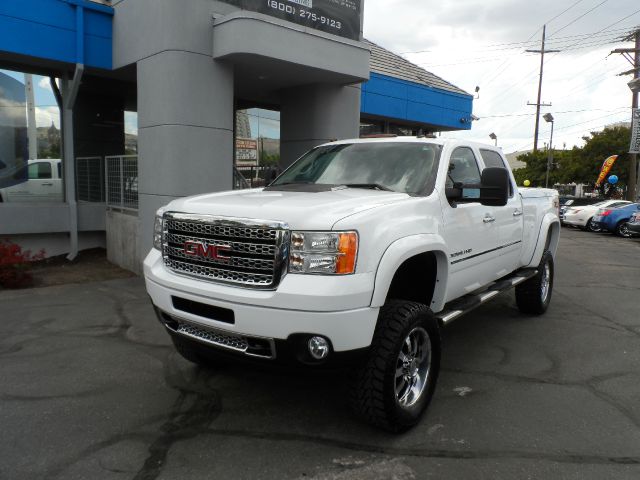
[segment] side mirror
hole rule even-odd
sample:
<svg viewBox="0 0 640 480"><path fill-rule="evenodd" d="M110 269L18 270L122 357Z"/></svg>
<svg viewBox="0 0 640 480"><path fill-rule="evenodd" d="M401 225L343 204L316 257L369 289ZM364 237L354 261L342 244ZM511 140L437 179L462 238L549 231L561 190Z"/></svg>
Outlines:
<svg viewBox="0 0 640 480"><path fill-rule="evenodd" d="M506 206L509 196L509 174L507 169L498 167L488 167L483 170L481 177L480 204L490 206Z"/></svg>
<svg viewBox="0 0 640 480"><path fill-rule="evenodd" d="M477 202L487 206L503 206L507 204L509 193L509 173L505 168L495 167L487 167L482 172L480 185L474 184L469 184L455 183L452 188L447 188L445 193L448 200L452 202L463 203Z"/></svg>

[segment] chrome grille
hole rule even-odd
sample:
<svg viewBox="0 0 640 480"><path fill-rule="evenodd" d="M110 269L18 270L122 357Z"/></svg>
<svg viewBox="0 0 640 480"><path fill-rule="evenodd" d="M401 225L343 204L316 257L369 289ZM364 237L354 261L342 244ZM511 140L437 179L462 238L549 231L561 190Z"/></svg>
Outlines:
<svg viewBox="0 0 640 480"><path fill-rule="evenodd" d="M203 343L242 353L248 356L272 359L276 358L276 348L274 340L271 338L247 336L219 330L206 326L189 322L173 317L168 317L173 321L165 323L165 327L170 330L179 334L193 339Z"/></svg>
<svg viewBox="0 0 640 480"><path fill-rule="evenodd" d="M184 335L192 337L221 346L239 351L245 352L248 347L248 341L242 337L223 333L191 324L187 323L180 323L176 331Z"/></svg>
<svg viewBox="0 0 640 480"><path fill-rule="evenodd" d="M288 225L278 222L260 221L169 212L164 214L163 239L163 255L165 266L177 273L200 278L217 283L224 283L253 288L272 289L277 287L285 271L289 239ZM188 243L197 245L189 250L184 246Z"/></svg>

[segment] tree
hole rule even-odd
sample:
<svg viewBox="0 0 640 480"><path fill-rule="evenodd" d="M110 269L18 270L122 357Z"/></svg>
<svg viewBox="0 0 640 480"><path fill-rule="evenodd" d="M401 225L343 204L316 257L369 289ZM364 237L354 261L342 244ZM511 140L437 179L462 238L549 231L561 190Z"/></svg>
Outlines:
<svg viewBox="0 0 640 480"><path fill-rule="evenodd" d="M575 147L570 150L553 150L554 164L550 171L549 185L575 183L594 184L599 174L603 161L611 155L620 155L609 175L617 175L621 185L626 185L628 181L629 169L629 159L628 152L630 141L630 127L614 127L598 132L591 132L589 136L584 138L586 144L582 147ZM527 167L516 170L514 174L519 185L523 184L524 180L530 179L532 186L545 186L547 159L548 152L540 151L536 153L529 152L519 156L518 160L525 162Z"/></svg>

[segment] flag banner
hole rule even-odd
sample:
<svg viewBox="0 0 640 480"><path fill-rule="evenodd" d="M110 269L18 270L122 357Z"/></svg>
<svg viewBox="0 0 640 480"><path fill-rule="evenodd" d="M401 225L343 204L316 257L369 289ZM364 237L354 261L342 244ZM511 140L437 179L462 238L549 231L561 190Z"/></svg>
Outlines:
<svg viewBox="0 0 640 480"><path fill-rule="evenodd" d="M614 164L618 157L618 155L612 155L605 160L601 168L600 174L595 185L596 188L598 188L606 178L608 174L611 170Z"/></svg>
<svg viewBox="0 0 640 480"><path fill-rule="evenodd" d="M631 143L629 153L633 153L638 154L640 153L640 109L636 108L637 109L633 109L632 117L631 134Z"/></svg>

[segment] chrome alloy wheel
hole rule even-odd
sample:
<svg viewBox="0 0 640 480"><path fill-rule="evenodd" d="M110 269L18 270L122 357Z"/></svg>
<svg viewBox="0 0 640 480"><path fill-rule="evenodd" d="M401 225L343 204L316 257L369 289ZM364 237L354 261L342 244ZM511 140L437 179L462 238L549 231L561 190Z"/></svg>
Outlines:
<svg viewBox="0 0 640 480"><path fill-rule="evenodd" d="M549 263L545 263L542 274L540 286L541 299L543 304L546 303L549 293L550 289L551 273L551 268Z"/></svg>
<svg viewBox="0 0 640 480"><path fill-rule="evenodd" d="M432 351L430 338L426 330L421 327L415 327L407 336L404 341L396 362L395 387L396 398L400 407L411 407L419 400L426 386L431 367Z"/></svg>
<svg viewBox="0 0 640 480"><path fill-rule="evenodd" d="M628 238L632 236L632 234L629 228L628 227L627 223L623 223L619 228L618 230L621 237Z"/></svg>

